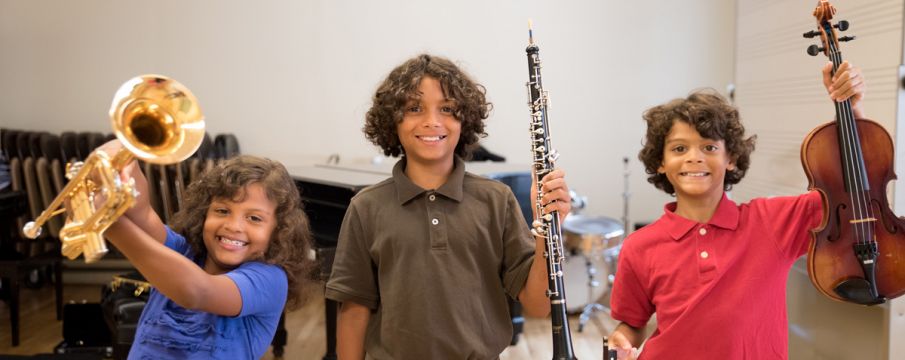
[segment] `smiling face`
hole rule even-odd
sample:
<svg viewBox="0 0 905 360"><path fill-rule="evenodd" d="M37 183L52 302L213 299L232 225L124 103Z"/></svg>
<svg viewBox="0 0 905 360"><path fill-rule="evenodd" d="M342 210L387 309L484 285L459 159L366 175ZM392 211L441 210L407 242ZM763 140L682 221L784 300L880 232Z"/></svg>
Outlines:
<svg viewBox="0 0 905 360"><path fill-rule="evenodd" d="M677 199L681 204L685 200L702 200L719 201L724 191L724 180L727 170L733 170L735 166L725 148L724 141L704 138L689 124L680 120L675 120L665 140L665 145L663 149L663 161L657 172L665 175L674 188Z"/></svg>
<svg viewBox="0 0 905 360"><path fill-rule="evenodd" d="M203 238L207 253L204 267L205 271L211 274L221 274L233 269L245 262L262 257L269 245L272 234L277 225L276 212L276 204L268 198L263 186L257 183L251 183L238 193L235 199L215 198L211 201L203 228Z"/></svg>
<svg viewBox="0 0 905 360"><path fill-rule="evenodd" d="M454 100L447 99L443 92L440 82L434 78L426 76L421 79L418 89L418 96L408 101L405 106L403 118L397 125L397 133L408 161L422 165L451 164L461 133L461 123L455 116L456 104Z"/></svg>

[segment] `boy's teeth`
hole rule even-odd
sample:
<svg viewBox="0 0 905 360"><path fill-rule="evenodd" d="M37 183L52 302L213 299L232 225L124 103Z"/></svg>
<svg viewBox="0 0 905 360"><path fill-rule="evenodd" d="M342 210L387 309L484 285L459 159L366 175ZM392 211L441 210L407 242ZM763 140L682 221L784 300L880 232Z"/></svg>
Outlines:
<svg viewBox="0 0 905 360"><path fill-rule="evenodd" d="M706 176L707 173L705 172L686 172L685 175L688 176L698 177L702 176Z"/></svg>

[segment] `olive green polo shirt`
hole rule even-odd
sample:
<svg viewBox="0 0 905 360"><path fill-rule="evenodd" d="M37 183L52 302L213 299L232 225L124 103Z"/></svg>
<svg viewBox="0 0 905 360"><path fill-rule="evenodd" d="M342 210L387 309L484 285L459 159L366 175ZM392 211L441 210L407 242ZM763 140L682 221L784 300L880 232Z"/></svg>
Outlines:
<svg viewBox="0 0 905 360"><path fill-rule="evenodd" d="M371 359L496 359L510 342L512 330L506 295L515 299L526 282L534 253L534 241L511 189L502 183L468 173L462 160L456 157L453 171L446 183L436 190L425 190L411 182L404 172L405 158L396 163L391 178L363 190L353 198L343 221L331 276L326 286L326 297L340 302L351 301L372 309L364 346Z"/></svg>

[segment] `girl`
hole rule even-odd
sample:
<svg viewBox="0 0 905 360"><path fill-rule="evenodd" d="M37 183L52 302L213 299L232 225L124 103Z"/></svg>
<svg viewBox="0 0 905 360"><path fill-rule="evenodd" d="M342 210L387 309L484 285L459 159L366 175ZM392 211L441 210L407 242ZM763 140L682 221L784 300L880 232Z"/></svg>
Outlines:
<svg viewBox="0 0 905 360"><path fill-rule="evenodd" d="M108 228L105 235L132 263L154 287L140 320L129 358L233 358L258 359L265 353L272 339L285 304L290 309L300 304L302 276L312 264L306 257L311 238L306 217L301 208L299 193L285 168L275 161L249 156L240 156L221 163L189 186L185 193L184 206L175 216L170 229L150 207L147 196L139 196L134 206ZM140 194L147 194L147 181L134 162L123 170L124 175L132 177ZM122 145L114 140L101 148L108 153L115 153Z"/></svg>

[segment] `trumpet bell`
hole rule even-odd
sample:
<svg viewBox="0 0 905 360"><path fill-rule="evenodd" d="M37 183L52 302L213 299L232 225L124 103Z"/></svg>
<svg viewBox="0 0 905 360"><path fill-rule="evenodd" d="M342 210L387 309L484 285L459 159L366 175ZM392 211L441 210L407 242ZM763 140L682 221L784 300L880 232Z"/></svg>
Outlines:
<svg viewBox="0 0 905 360"><path fill-rule="evenodd" d="M204 136L205 122L196 98L189 89L176 81L161 75L142 75L126 81L116 92L110 110L110 114L113 130L116 136L129 151L137 157L147 162L158 164L169 164L181 161L192 155L200 146Z"/></svg>

